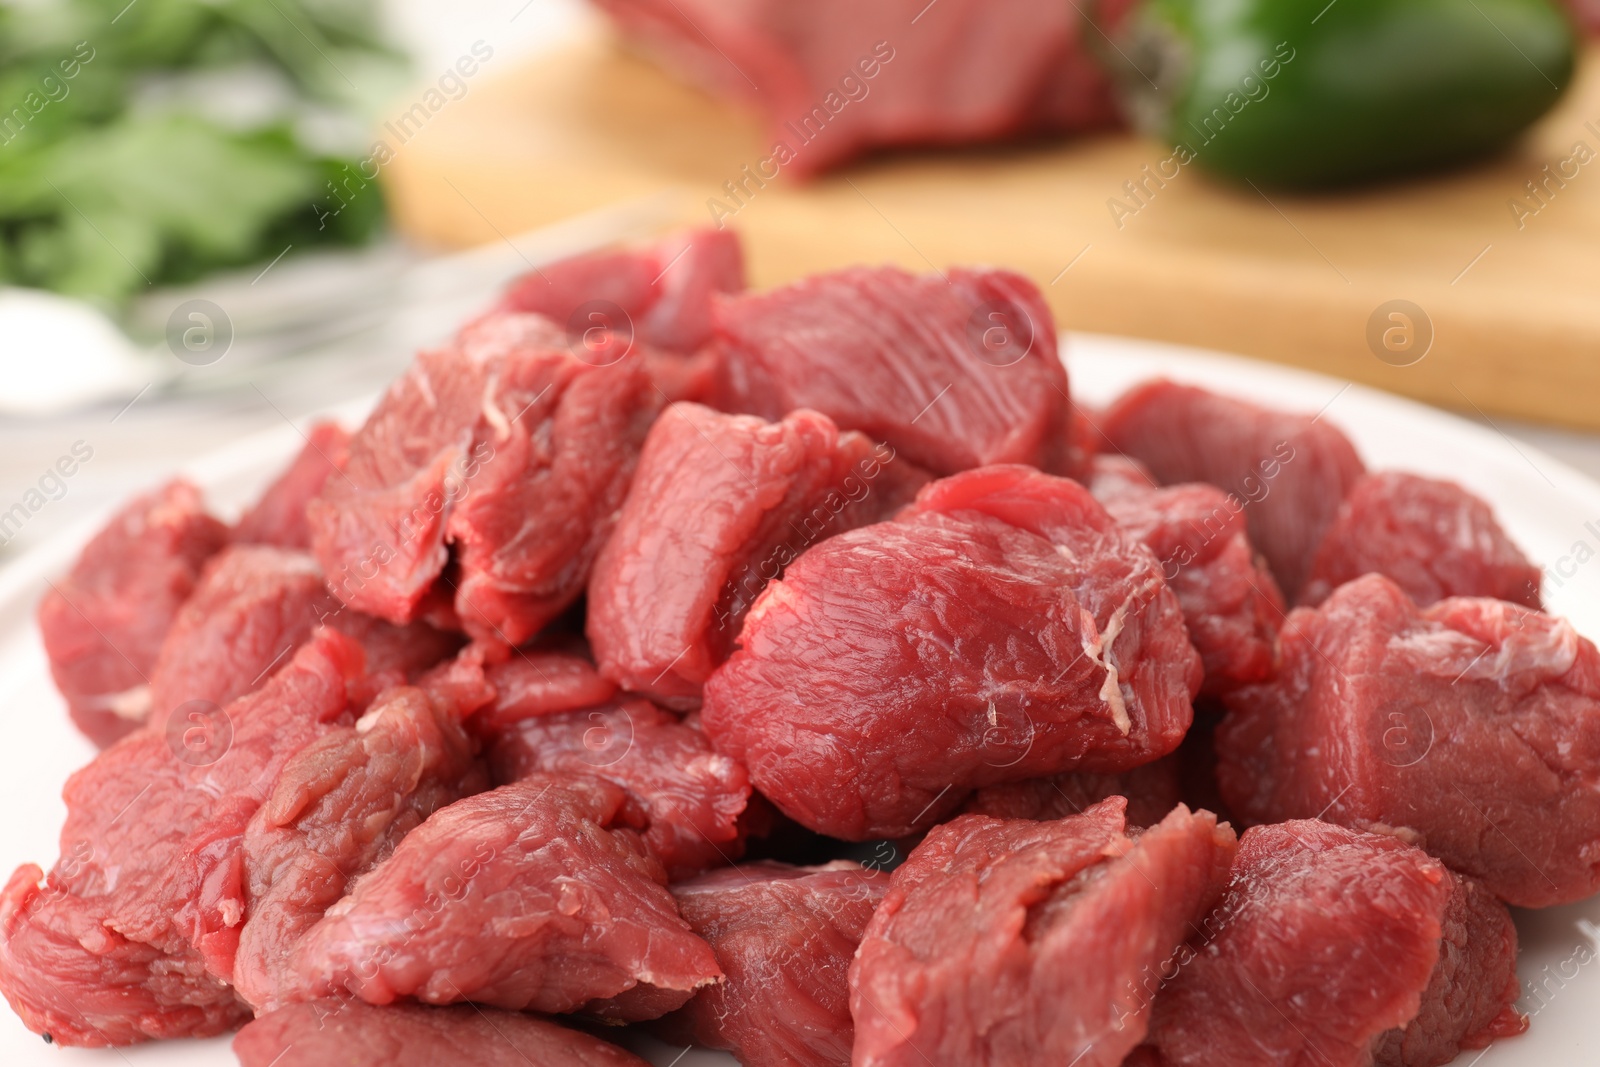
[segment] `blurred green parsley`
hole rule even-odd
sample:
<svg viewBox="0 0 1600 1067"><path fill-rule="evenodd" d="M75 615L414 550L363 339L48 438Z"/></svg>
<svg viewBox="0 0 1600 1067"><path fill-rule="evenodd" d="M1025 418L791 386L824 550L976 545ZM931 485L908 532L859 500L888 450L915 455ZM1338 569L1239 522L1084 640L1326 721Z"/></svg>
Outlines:
<svg viewBox="0 0 1600 1067"><path fill-rule="evenodd" d="M367 155L368 119L404 83L406 64L378 35L372 0L0 0L0 283L46 288L115 308L150 286L186 282L210 271L270 260L288 247L359 243L370 239L382 225L383 207L376 183L337 215L317 210L329 184Z"/></svg>

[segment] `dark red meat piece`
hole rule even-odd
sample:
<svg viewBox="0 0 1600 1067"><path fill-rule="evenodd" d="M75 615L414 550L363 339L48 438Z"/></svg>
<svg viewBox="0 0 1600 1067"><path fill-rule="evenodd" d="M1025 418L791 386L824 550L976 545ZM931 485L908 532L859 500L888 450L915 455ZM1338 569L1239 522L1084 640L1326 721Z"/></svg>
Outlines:
<svg viewBox="0 0 1600 1067"><path fill-rule="evenodd" d="M304 446L288 468L269 486L258 500L237 522L232 531L232 539L237 543L258 543L305 551L311 547L311 532L306 516L306 505L319 495L328 479L342 472L348 458L350 435L335 422L325 421L313 425Z"/></svg>
<svg viewBox="0 0 1600 1067"><path fill-rule="evenodd" d="M512 1063L528 1067L647 1067L644 1061L598 1038L525 1014L471 1006L437 1007L401 1004L379 1007L349 1000L327 1000L293 1005L265 1014L241 1029L231 1045L242 1067L504 1067Z"/></svg>
<svg viewBox="0 0 1600 1067"><path fill-rule="evenodd" d="M1130 460L1096 456L1088 488L1125 530L1149 546L1163 564L1163 573L1181 604L1190 638L1205 665L1204 693L1217 694L1243 683L1263 680L1272 670L1277 629L1285 614L1283 598L1271 573L1258 558L1247 536L1244 504L1211 484L1195 483L1158 488L1149 483Z"/></svg>
<svg viewBox="0 0 1600 1067"><path fill-rule="evenodd" d="M589 774L611 781L627 791L623 822L643 829L643 843L675 879L735 861L744 851L741 819L751 801L751 786L744 766L714 751L700 728L642 699L620 698L595 707L525 718L489 736L488 754L497 783L509 783L538 772Z"/></svg>
<svg viewBox="0 0 1600 1067"><path fill-rule="evenodd" d="M1392 836L1367 834L1308 819L1246 831L1225 898L1166 969L1172 975L1157 994L1149 1038L1169 1067L1364 1067L1375 1062L1386 1067L1433 1067L1450 1062L1462 1048L1482 1048L1496 1037L1519 1033L1527 1024L1511 1006L1521 991L1515 973L1516 932L1506 908L1475 883L1453 874L1423 851Z"/></svg>
<svg viewBox="0 0 1600 1067"><path fill-rule="evenodd" d="M760 590L808 546L843 530L885 519L913 496L928 477L884 445L875 446L859 433L841 433L828 417L802 409L773 424L752 416L725 415L695 404L679 403L668 408L652 428L614 534L598 557L589 585L587 631L602 672L625 688L681 709L699 706L703 683L730 652L746 613Z"/></svg>
<svg viewBox="0 0 1600 1067"><path fill-rule="evenodd" d="M1600 796L1592 786L1600 770L1600 652L1565 621L1496 599L1452 598L1421 610L1388 578L1370 575L1339 587L1318 609L1295 609L1281 636L1282 667L1270 682L1243 688L1228 697L1229 714L1216 734L1219 785L1233 810L1251 823L1317 817L1354 828L1405 827L1423 834L1427 849L1457 870L1477 877L1509 904L1536 907L1579 900L1600 891Z"/></svg>
<svg viewBox="0 0 1600 1067"><path fill-rule="evenodd" d="M1365 472L1357 452L1343 433L1319 416L1278 412L1191 386L1158 379L1135 388L1115 402L1097 423L1109 445L1146 465L1163 485L1204 481L1231 493L1245 516L1251 543L1265 556L1285 596L1293 600L1308 575L1314 555L1347 492Z"/></svg>
<svg viewBox="0 0 1600 1067"><path fill-rule="evenodd" d="M856 430L888 444L910 461L942 475L993 463L1028 463L1055 473L1072 474L1076 455L1070 433L1071 412L1066 371L1060 362L1052 314L1033 282L1011 272L960 268L941 275L916 276L894 267L851 269L814 276L778 289L719 301L716 307L718 362L717 407L777 419L798 408L811 408L832 418L841 429Z"/></svg>
<svg viewBox="0 0 1600 1067"><path fill-rule="evenodd" d="M727 978L721 983L701 990L686 1006L656 1024L667 1039L733 1052L744 1067L849 1067L853 1035L848 986L848 967L870 918L888 888L889 875L840 860L820 867L793 867L768 861L721 870L672 886L681 911L693 929L710 943Z"/></svg>
<svg viewBox="0 0 1600 1067"><path fill-rule="evenodd" d="M867 5L831 0L797 9L778 0L758 0L732 5L706 0L600 0L599 4L628 35L684 78L759 107L767 124L769 155L732 177L713 217L731 215L773 179L815 174L874 148L959 144L1034 134L1069 132L1111 125L1119 119L1109 80L1094 53L1122 23L1131 4L1114 0L1095 7L1095 30L1068 7L1039 0L948 0L931 6L924 0L891 0Z"/></svg>
<svg viewBox="0 0 1600 1067"><path fill-rule="evenodd" d="M88 543L68 576L54 583L38 608L38 621L53 677L78 728L102 747L135 730L149 712L149 677L169 626L193 590L204 562L227 542L227 527L206 513L198 489L180 479L130 502Z"/></svg>
<svg viewBox="0 0 1600 1067"><path fill-rule="evenodd" d="M1452 596L1492 597L1539 609L1542 574L1500 528L1489 505L1456 484L1395 472L1380 472L1363 477L1350 491L1316 552L1307 584L1299 596L1300 605L1319 605L1337 586L1371 572L1391 577L1421 607Z"/></svg>
<svg viewBox="0 0 1600 1067"><path fill-rule="evenodd" d="M1210 814L1179 807L1152 828L1131 839L1125 833L1122 799L1112 798L1080 815L1046 823L965 815L934 829L891 878L890 889L867 929L851 969L851 1003L856 1026L853 1064L857 1067L895 1067L929 1063L1075 1064L1079 1067L1116 1067L1146 1033L1150 1008L1136 984L1160 968L1222 892L1236 846L1233 831Z"/></svg>
<svg viewBox="0 0 1600 1067"><path fill-rule="evenodd" d="M295 949L302 937L344 893L352 880L388 857L400 840L436 810L489 787L488 775L460 721L474 708L458 706L459 687L429 690L407 687L389 690L354 726L337 729L305 747L284 767L272 791L245 830L244 843L246 921L240 932L232 979L240 997L259 1010L277 1005Z"/></svg>
<svg viewBox="0 0 1600 1067"><path fill-rule="evenodd" d="M469 635L519 645L566 609L582 592L594 556L608 535L659 400L639 359L625 355L605 364L586 362L567 348L567 336L541 316L503 313L480 320L444 349L425 352L390 389L353 440L345 477L330 480L308 510L315 552L336 595L352 607L398 623L410 622L425 608L430 591L445 594ZM444 573L453 553L459 576Z"/></svg>
<svg viewBox="0 0 1600 1067"><path fill-rule="evenodd" d="M429 1003L472 1002L510 1009L555 1012L585 1011L614 1021L652 1019L683 1005L696 990L721 978L713 951L683 921L666 886L665 872L630 829L607 829L623 814L628 799L619 787L595 777L538 774L443 808L403 839L389 858L361 879L306 937L298 953L299 999L349 993L377 1005L407 996Z"/></svg>
<svg viewBox="0 0 1600 1067"><path fill-rule="evenodd" d="M1185 634L1179 609L1150 550L1129 540L1080 484L1021 467L986 468L930 484L897 520L837 535L807 551L762 594L746 620L738 650L705 687L704 727L718 749L746 763L756 786L785 813L812 830L851 840L902 836L938 822L973 788L1073 771L1116 773L1149 762L1177 748L1190 722L1202 668Z"/></svg>
<svg viewBox="0 0 1600 1067"><path fill-rule="evenodd" d="M984 787L973 793L961 812L1007 819L1051 820L1079 814L1108 797L1121 796L1128 800L1126 816L1130 826L1149 827L1164 818L1181 800L1178 755L1173 755L1120 774L1067 774Z"/></svg>

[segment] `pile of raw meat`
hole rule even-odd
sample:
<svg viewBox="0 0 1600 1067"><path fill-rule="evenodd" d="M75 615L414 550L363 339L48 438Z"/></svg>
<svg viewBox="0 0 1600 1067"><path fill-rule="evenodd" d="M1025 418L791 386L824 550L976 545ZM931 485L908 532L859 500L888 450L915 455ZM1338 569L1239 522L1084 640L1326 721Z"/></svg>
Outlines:
<svg viewBox="0 0 1600 1067"><path fill-rule="evenodd" d="M737 239L710 229L554 264L523 278L443 348L422 352L354 435L324 424L257 504L228 526L181 480L127 504L41 604L40 621L55 677L78 725L105 750L68 781L59 860L18 869L0 895L0 989L27 1025L56 1044L102 1046L230 1032L244 1065L640 1064L606 1037L637 1023L672 1041L730 1050L748 1067L1435 1065L1522 1031L1510 905L1546 908L1600 891L1600 652L1540 604L1540 575L1473 495L1450 483L1366 468L1333 419L1276 411L1167 380L1144 383L1101 411L1073 404L1049 310L1030 281L999 269L848 269L759 294L745 291Z"/></svg>

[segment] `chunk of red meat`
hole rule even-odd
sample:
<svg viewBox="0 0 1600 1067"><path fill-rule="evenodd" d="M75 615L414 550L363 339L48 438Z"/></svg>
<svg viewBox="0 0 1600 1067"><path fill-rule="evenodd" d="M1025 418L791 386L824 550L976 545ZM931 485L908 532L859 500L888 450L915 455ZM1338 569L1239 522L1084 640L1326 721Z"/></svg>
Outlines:
<svg viewBox="0 0 1600 1067"><path fill-rule="evenodd" d="M1251 543L1265 556L1285 596L1293 600L1306 579L1318 546L1337 515L1341 501L1365 471L1356 450L1342 432L1320 417L1272 411L1248 402L1161 379L1136 387L1113 404L1097 424L1111 446L1148 466L1162 484L1207 482L1232 494L1245 516Z"/></svg>
<svg viewBox="0 0 1600 1067"><path fill-rule="evenodd" d="M78 728L102 748L137 728L149 712L149 678L168 628L197 583L203 563L227 543L227 527L206 513L198 489L179 479L154 492L133 499L89 542L67 577L55 583L38 608L38 621L53 677Z"/></svg>
<svg viewBox="0 0 1600 1067"><path fill-rule="evenodd" d="M1461 1048L1482 1048L1496 1037L1519 1033L1526 1025L1512 1006L1520 991L1515 972L1516 932L1507 909L1479 886L1450 872L1422 851L1392 836L1363 833L1310 820L1253 828L1242 837L1228 892L1180 953L1156 999L1150 1037L1168 1066L1305 1067L1435 1067L1453 1060Z"/></svg>
<svg viewBox="0 0 1600 1067"><path fill-rule="evenodd" d="M957 269L941 275L915 276L897 268L856 268L814 276L781 288L719 301L716 307L718 367L715 406L776 419L798 408L811 408L832 418L838 426L886 442L910 461L942 475L995 463L1028 463L1056 473L1075 473L1067 376L1059 358L1053 316L1035 285L1017 274L987 269Z"/></svg>
<svg viewBox="0 0 1600 1067"><path fill-rule="evenodd" d="M743 252L736 232L708 227L684 230L641 246L581 254L537 269L515 280L506 291L501 305L504 310L537 313L578 334L596 324L639 343L673 353L692 354L712 337L712 305L714 294L742 292L745 287ZM601 313L593 322L579 313L587 309ZM611 321L618 309L626 319Z"/></svg>
<svg viewBox="0 0 1600 1067"><path fill-rule="evenodd" d="M731 6L706 0L598 0L625 33L687 80L748 101L763 112L773 153L733 183L770 180L778 174L810 176L875 148L961 144L1034 134L1070 132L1107 126L1119 121L1109 79L1094 54L1102 35L1120 28L1131 6L1126 0L1110 0L1094 9L1095 29L1069 7L1038 0L948 0L931 6L924 0L888 0L868 5L829 0L797 9L778 0L756 0Z"/></svg>
<svg viewBox="0 0 1600 1067"><path fill-rule="evenodd" d="M1175 754L1120 774L1066 774L984 787L974 792L962 809L963 814L978 814L1005 819L1051 820L1079 814L1103 800L1117 795L1127 799L1126 817L1131 826L1148 827L1162 820L1181 800L1179 763Z"/></svg>
<svg viewBox="0 0 1600 1067"><path fill-rule="evenodd" d="M599 555L589 585L587 631L602 672L626 688L680 709L698 707L705 679L728 657L745 615L759 591L807 547L837 532L886 518L912 497L928 477L884 445L876 446L858 433L841 433L828 417L802 409L773 424L752 416L725 415L699 405L682 403L670 406L652 428L615 531Z"/></svg>
<svg viewBox="0 0 1600 1067"><path fill-rule="evenodd" d="M242 1067L475 1067L505 1067L509 1062L534 1067L647 1067L644 1061L596 1037L524 1014L470 1006L436 1007L400 1004L378 1007L347 1000L326 1000L289 1006L263 1015L243 1028L231 1045Z"/></svg>
<svg viewBox="0 0 1600 1067"><path fill-rule="evenodd" d="M849 1067L853 1036L847 970L867 924L889 885L889 875L846 860L811 868L764 862L716 871L672 887L682 913L693 929L710 943L727 978L702 990L686 1006L656 1024L665 1038L732 1052L745 1067Z"/></svg>
<svg viewBox="0 0 1600 1067"><path fill-rule="evenodd" d="M14 912L0 954L0 987L28 1022L47 1026L58 1041L98 1043L101 1030L116 1043L216 1030L238 1017L238 1000L224 982L232 976L232 944L242 918L243 838L245 827L289 758L317 737L350 720L348 688L360 682L363 657L359 645L324 628L263 686L184 734L144 727L105 751L69 779L63 793L69 814L61 835L61 858L48 876L47 891L66 899L50 908ZM127 1014L75 1018L61 1012L82 994L90 1004L107 1004L102 986L108 969L118 973ZM73 931L99 926L106 936L79 940L84 951L54 952ZM34 868L26 867L11 881L14 899L26 902ZM153 997L162 1014L140 1015ZM137 968L123 968L126 958L136 958Z"/></svg>
<svg viewBox="0 0 1600 1067"><path fill-rule="evenodd" d="M1202 668L1185 634L1179 609L1150 550L1125 538L1108 515L1079 484L1022 467L984 468L929 485L897 520L840 534L810 549L764 591L745 621L740 648L707 684L703 724L717 749L746 763L756 786L785 813L812 830L851 840L903 836L939 822L972 788L1074 771L1116 774L1176 749L1189 725Z"/></svg>
<svg viewBox="0 0 1600 1067"><path fill-rule="evenodd" d="M714 751L697 723L687 723L643 699L621 698L595 707L525 718L488 735L488 754L496 782L509 783L538 772L588 774L613 782L626 791L625 824L642 828L645 847L661 862L673 879L685 877L732 862L744 852L741 819L750 802L752 789L744 766Z"/></svg>
<svg viewBox="0 0 1600 1067"><path fill-rule="evenodd" d="M965 815L934 829L891 878L889 891L867 928L850 973L855 1067L978 1062L1004 1067L1049 1063L1115 1067L1146 1033L1150 1008L1138 985L1158 972L1223 891L1236 846L1233 832L1208 812L1192 813L1181 805L1155 826L1131 839L1125 832L1122 798L1112 798L1080 815L1046 823Z"/></svg>
<svg viewBox="0 0 1600 1067"><path fill-rule="evenodd" d="M1163 573L1181 605L1190 637L1205 666L1204 693L1217 694L1239 684L1261 680L1271 673L1277 629L1285 614L1283 598L1271 573L1258 558L1248 538L1243 503L1214 486L1198 482L1159 489L1144 480L1133 461L1096 456L1088 488L1125 530L1149 546L1163 564Z"/></svg>
<svg viewBox="0 0 1600 1067"><path fill-rule="evenodd" d="M572 604L583 591L592 561L611 529L658 400L639 359L626 356L605 365L587 363L568 349L566 336L544 317L505 313L479 320L445 349L425 352L391 388L353 440L346 477L330 480L308 510L314 548L334 591L347 605L394 622L410 622L426 607L430 592L447 592L461 624L471 636L519 645ZM453 551L458 577L445 572Z"/></svg>
<svg viewBox="0 0 1600 1067"><path fill-rule="evenodd" d="M1427 849L1457 870L1481 878L1502 900L1535 908L1582 899L1600 890L1600 796L1591 785L1600 771L1600 652L1566 622L1504 601L1456 597L1419 610L1399 587L1383 576L1370 575L1339 587L1318 609L1295 609L1281 634L1282 667L1269 682L1240 689L1227 698L1229 713L1217 733L1218 782L1232 809L1252 823L1318 817L1353 828L1407 827L1423 835Z"/></svg>
<svg viewBox="0 0 1600 1067"><path fill-rule="evenodd" d="M1316 606L1341 584L1369 573L1383 574L1394 581L1423 607L1452 596L1492 597L1539 609L1542 574L1500 528L1489 505L1456 484L1395 472L1380 472L1363 477L1350 491L1317 550L1306 585L1299 597L1300 605Z"/></svg>
<svg viewBox="0 0 1600 1067"><path fill-rule="evenodd" d="M614 784L589 776L538 774L442 808L402 840L390 857L360 880L308 935L297 954L298 999L348 993L378 1005L403 997L439 1004L467 1001L515 1010L587 1013L617 1021L649 1020L683 1005L696 990L722 978L712 950L684 923L666 887L666 873L630 829L610 827L625 814L627 795Z"/></svg>
<svg viewBox="0 0 1600 1067"><path fill-rule="evenodd" d="M244 839L246 921L240 932L232 979L240 997L259 1010L276 1006L295 949L302 937L345 892L351 881L389 856L400 840L436 810L489 787L488 775L460 721L472 710L455 704L456 687L431 693L418 687L391 689L355 725L338 729L303 748L283 769L271 793L248 825Z"/></svg>
<svg viewBox="0 0 1600 1067"><path fill-rule="evenodd" d="M487 736L528 718L588 708L607 703L617 692L617 684L601 676L589 655L585 643L580 639L570 642L542 643L531 648L514 651L503 662L492 665L486 674L495 694L492 703L474 717L472 726L480 735Z"/></svg>
<svg viewBox="0 0 1600 1067"><path fill-rule="evenodd" d="M342 472L348 459L350 434L334 422L324 421L313 425L303 447L291 464L265 491L253 506L241 517L232 530L232 540L237 543L266 544L305 551L311 547L311 532L306 516L306 505L320 494L329 478Z"/></svg>

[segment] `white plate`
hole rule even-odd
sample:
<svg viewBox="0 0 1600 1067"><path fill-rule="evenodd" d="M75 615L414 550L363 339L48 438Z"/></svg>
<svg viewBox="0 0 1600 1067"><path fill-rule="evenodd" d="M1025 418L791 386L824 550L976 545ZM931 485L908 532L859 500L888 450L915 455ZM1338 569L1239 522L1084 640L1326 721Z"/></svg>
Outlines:
<svg viewBox="0 0 1600 1067"><path fill-rule="evenodd" d="M1591 638L1600 637L1600 558L1576 564L1578 555L1600 556L1600 487L1563 464L1496 432L1405 400L1304 372L1154 343L1090 336L1071 337L1068 360L1075 396L1101 405L1135 381L1160 374L1289 409L1319 412L1350 434L1371 468L1395 468L1454 479L1492 501L1509 534L1546 570L1546 603ZM100 520L74 529L0 571L0 806L0 876L26 860L48 865L56 855L56 834L66 815L58 794L67 775L94 755L92 747L73 730L51 685L32 616L46 581L64 572ZM1599 898L1583 904L1518 915L1525 1010L1536 1016L1530 1033L1458 1059L1462 1067L1546 1067L1600 1063L1600 1031L1589 1014L1600 1000L1600 902ZM48 1048L7 1010L0 1009L0 1062L11 1067L51 1064L211 1067L234 1063L224 1039L95 1051ZM298 433L287 426L184 468L224 514L246 502L301 445ZM727 1067L735 1062L726 1055L646 1043L639 1048L661 1067ZM362 413L354 408L338 413L353 423Z"/></svg>

